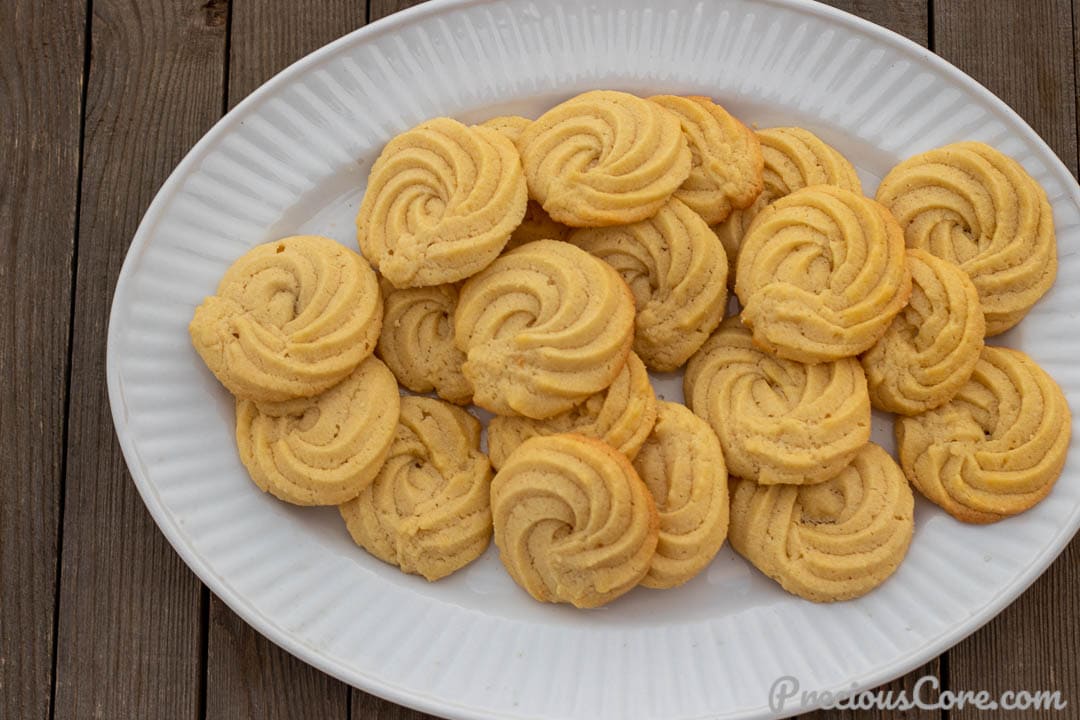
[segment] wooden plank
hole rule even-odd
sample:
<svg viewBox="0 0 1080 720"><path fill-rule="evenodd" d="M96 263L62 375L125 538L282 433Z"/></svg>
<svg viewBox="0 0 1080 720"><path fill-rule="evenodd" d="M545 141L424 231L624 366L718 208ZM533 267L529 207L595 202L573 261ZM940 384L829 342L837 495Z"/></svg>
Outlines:
<svg viewBox="0 0 1080 720"><path fill-rule="evenodd" d="M72 359L55 696L55 718L144 718L190 720L198 716L200 701L200 585L153 524L128 475L113 433L104 380L104 344L109 306L120 265L139 220L158 187L179 160L220 115L226 27L219 0L94 0L91 22L92 59L88 81Z"/></svg>
<svg viewBox="0 0 1080 720"><path fill-rule="evenodd" d="M886 3L879 0L818 0L824 3L858 16L889 29L910 39L924 47L928 46L928 7L927 0L892 0Z"/></svg>
<svg viewBox="0 0 1080 720"><path fill-rule="evenodd" d="M1008 103L1034 127L1075 174L1077 170L1077 83L1072 9L1068 0L997 3L991 13L977 0L939 0L935 4L935 50L989 88ZM991 623L946 654L950 690L987 690L995 696L1007 690L1060 690L1072 708L1080 699L1080 669L1075 661L1080 655L1080 541L1074 541L1042 578ZM951 720L1007 718L1057 718L1061 711L983 712L967 709L950 711Z"/></svg>
<svg viewBox="0 0 1080 720"><path fill-rule="evenodd" d="M366 24L366 0L320 0L316 2L296 2L292 0L233 0L230 42L229 87L228 104L230 108L286 66L339 37Z"/></svg>
<svg viewBox="0 0 1080 720"><path fill-rule="evenodd" d="M991 90L1024 117L1075 173L1077 168L1077 86L1072 69L1076 61L1073 45L1072 10L1069 0L1014 0L994 4L992 13L981 0L938 0L935 4L935 51Z"/></svg>
<svg viewBox="0 0 1080 720"><path fill-rule="evenodd" d="M348 712L349 687L293 657L260 635L228 608L221 600L213 596L210 609L206 691L206 720L291 720L297 718L316 718L320 720L346 720Z"/></svg>
<svg viewBox="0 0 1080 720"><path fill-rule="evenodd" d="M76 224L86 0L65 0L43 4L34 0L0 2L0 376L3 380L0 401L0 497L0 689L0 718L43 720L49 716L52 681L64 431L71 307L72 261Z"/></svg>
<svg viewBox="0 0 1080 720"><path fill-rule="evenodd" d="M369 5L369 22L373 22L394 13L408 8L417 5L423 4L424 0L370 0Z"/></svg>
<svg viewBox="0 0 1080 720"><path fill-rule="evenodd" d="M206 720L249 718L253 720L288 719L302 717L344 720L348 715L349 688L281 650L241 620L217 597L211 595L207 645ZM366 0L322 0L317 3L298 3L293 0L236 0L232 8L227 103L230 108L283 68L312 51L364 24L366 13Z"/></svg>
<svg viewBox="0 0 1080 720"><path fill-rule="evenodd" d="M1080 170L1080 0L1073 0L1072 7L1073 41L1074 73L1075 93L1074 102L1075 106L1077 137L1077 164L1074 168L1074 177Z"/></svg>

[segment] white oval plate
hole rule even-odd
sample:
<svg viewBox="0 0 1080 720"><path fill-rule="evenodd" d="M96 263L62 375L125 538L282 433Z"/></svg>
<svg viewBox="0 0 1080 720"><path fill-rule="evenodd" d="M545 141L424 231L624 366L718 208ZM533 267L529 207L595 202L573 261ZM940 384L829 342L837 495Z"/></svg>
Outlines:
<svg viewBox="0 0 1080 720"><path fill-rule="evenodd" d="M726 548L698 578L673 591L635 590L604 609L586 612L532 602L503 572L494 550L452 577L432 585L384 565L352 544L335 509L292 508L258 491L247 478L233 443L233 403L192 351L186 329L193 311L234 259L255 244L298 232L325 234L355 248L353 217L371 164L388 138L430 117L448 114L473 123L504 112L536 115L565 97L592 88L713 95L740 118L759 127L798 124L817 133L855 162L870 194L883 174L902 157L953 141L977 138L1013 156L1044 186L1054 207L1061 257L1057 285L1020 326L999 341L1026 350L1062 384L1072 404L1080 397L1080 256L1080 189L1056 156L1022 119L980 85L921 47L857 18L806 1L564 0L538 2L454 0L426 4L366 27L301 60L266 84L217 124L191 151L161 189L136 234L117 283L108 336L108 387L115 425L132 477L163 533L197 575L251 625L288 651L350 684L420 710L458 718L740 718L769 716L768 688L782 674L797 677L803 689L836 690L874 686L918 666L989 620L1028 586L1061 551L1080 524L1080 453L1074 451L1054 492L1033 511L990 527L965 526L920 501L911 552L894 577L862 600L819 606L788 595ZM662 395L681 400L679 379L657 377ZM892 447L888 419L877 418L874 437Z"/></svg>

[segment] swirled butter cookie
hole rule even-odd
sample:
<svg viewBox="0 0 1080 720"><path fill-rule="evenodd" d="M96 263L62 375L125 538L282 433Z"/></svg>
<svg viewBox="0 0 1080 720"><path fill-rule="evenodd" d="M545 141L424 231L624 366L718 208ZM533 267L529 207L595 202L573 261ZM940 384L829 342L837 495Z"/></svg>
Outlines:
<svg viewBox="0 0 1080 720"><path fill-rule="evenodd" d="M634 306L632 294L617 272L608 265L571 244L544 239L523 246L504 255L463 285L455 315L456 345L468 355L462 371L474 388L474 403L500 415L518 414L535 419L545 419L566 411L611 384L623 368L633 340Z"/></svg>
<svg viewBox="0 0 1080 720"><path fill-rule="evenodd" d="M757 215L743 239L739 254L735 290L743 307L742 320L752 330L755 344L783 357L804 362L819 362L857 355L874 345L909 299L911 285L902 232L886 208L872 200L835 186L819 185L799 190L770 204Z"/></svg>
<svg viewBox="0 0 1080 720"><path fill-rule="evenodd" d="M488 546L492 529L490 502L490 464L479 448L481 429L479 421L460 408L431 398L410 396L401 399L401 416L386 460L374 482L356 497L338 508L354 541L379 559L432 581L445 577L479 557Z"/></svg>
<svg viewBox="0 0 1080 720"><path fill-rule="evenodd" d="M567 433L574 433L602 440L632 460L652 430L657 415L657 401L645 366L637 355L631 352L622 370L611 385L568 411L545 420L536 420L519 416L497 416L491 419L487 427L488 450L492 465L496 470L501 468L507 457L526 440L534 436Z"/></svg>
<svg viewBox="0 0 1080 720"><path fill-rule="evenodd" d="M508 251L534 241L546 239L565 241L571 231L569 227L553 220L538 202L530 199L527 205L525 215L520 225L513 231L504 251Z"/></svg>
<svg viewBox="0 0 1080 720"><path fill-rule="evenodd" d="M755 347L749 333L735 316L727 319L688 364L684 380L684 393L689 407L712 426L720 440L729 474L765 484L799 484L825 482L846 466L871 437L871 408L864 373L857 359L849 358L811 365L772 356Z"/></svg>
<svg viewBox="0 0 1080 720"><path fill-rule="evenodd" d="M339 384L317 396L292 401L282 415L273 407L264 409L251 400L238 399L236 406L236 438L240 457L256 486L280 499L296 505L336 505L355 497L373 481L387 454L399 415L400 401L397 384L388 368L375 357L369 357L349 376Z"/></svg>
<svg viewBox="0 0 1080 720"><path fill-rule="evenodd" d="M913 290L909 303L896 317L880 340L861 357L867 377L872 404L881 409L905 415L913 415L938 406L950 400L971 376L984 343L985 323L974 284L958 266L920 250L908 250L908 261L912 276Z"/></svg>
<svg viewBox="0 0 1080 720"><path fill-rule="evenodd" d="M545 113L522 132L519 141L529 192L556 221L574 227L586 227L625 224L646 219L656 213L690 175L691 154L677 117L654 103L626 93L614 91L590 91L565 101Z"/></svg>
<svg viewBox="0 0 1080 720"><path fill-rule="evenodd" d="M566 602L582 608L602 606L636 586L649 570L658 540L658 515L651 494L626 457L601 441L571 434L530 438L512 453L491 483L491 500L495 541L502 561L512 578L534 598L543 602Z"/></svg>
<svg viewBox="0 0 1080 720"><path fill-rule="evenodd" d="M680 403L660 402L655 426L633 463L639 475L648 487L655 501L659 517L659 541L649 571L640 584L654 588L670 588L683 584L704 569L718 552L726 537L729 515L727 475L720 443L710 426Z"/></svg>
<svg viewBox="0 0 1080 720"><path fill-rule="evenodd" d="M754 218L766 205L797 190L814 185L833 185L861 194L862 187L854 166L835 149L807 130L795 127L778 127L757 131L756 136L760 143L763 160L763 190L750 206L733 211L728 218L713 227L728 253L733 276L739 247L743 236Z"/></svg>
<svg viewBox="0 0 1080 720"><path fill-rule="evenodd" d="M789 592L814 602L832 602L860 597L880 585L897 569L906 554L913 534L913 494L899 467L886 451L872 442L862 448L850 465L829 481L813 485L760 485L748 480L737 480L732 483L729 540L735 550Z"/></svg>
<svg viewBox="0 0 1080 720"><path fill-rule="evenodd" d="M1000 334L1017 324L1054 283L1057 267L1056 239L1052 212L1045 193L1017 162L984 143L960 142L911 157L892 169L878 187L877 199L888 208L902 226L907 246L922 249L959 265L974 281L986 320L986 335Z"/></svg>
<svg viewBox="0 0 1080 720"><path fill-rule="evenodd" d="M636 309L634 349L650 369L670 372L681 366L701 346L723 318L727 299L727 259L722 245L703 219L681 201L672 198L650 219L627 225L574 230L568 241L613 266L628 284L635 298Z"/></svg>
<svg viewBox="0 0 1080 720"><path fill-rule="evenodd" d="M277 402L319 394L347 377L374 349L382 324L382 300L376 276L363 258L332 240L316 236L295 236L254 247L233 263L220 282L216 294L207 298L195 311L189 330L193 345L210 370L229 391L240 398L264 402Z"/></svg>
<svg viewBox="0 0 1080 720"><path fill-rule="evenodd" d="M520 116L508 115L506 116L498 116L481 123L481 127L486 127L497 131L517 146L519 140L523 131L533 122L527 118Z"/></svg>
<svg viewBox="0 0 1080 720"><path fill-rule="evenodd" d="M552 219L551 217L536 200L530 198L527 204L525 214L521 222L511 235L505 247L504 252L513 249L529 242L545 239L565 240L570 231L569 227ZM486 121L483 125L498 131L517 145L523 131L532 121L520 116L500 116Z"/></svg>
<svg viewBox="0 0 1080 720"><path fill-rule="evenodd" d="M949 403L919 415L898 418L896 425L900 462L909 480L927 498L961 521L972 523L991 523L1027 510L1043 499L1050 491L1063 469L1071 435L1071 414L1065 397L1053 379L1023 352L986 345L970 379Z"/></svg>
<svg viewBox="0 0 1080 720"><path fill-rule="evenodd" d="M763 161L760 143L754 133L708 97L661 95L648 98L676 116L687 139L692 158L690 175L675 192L674 197L683 202L709 224L719 223L729 216L733 210L749 206L761 192Z"/></svg>
<svg viewBox="0 0 1080 720"><path fill-rule="evenodd" d="M513 143L496 130L484 127L469 127L449 118L435 118L397 136L388 143L373 166L357 217L357 237L362 252L395 287L415 287L455 282L478 272L498 256L525 213L527 190L518 153Z"/></svg>
<svg viewBox="0 0 1080 720"><path fill-rule="evenodd" d="M443 399L459 404L471 403L472 389L461 370L466 355L454 345L453 319L458 299L458 289L453 285L447 284L420 288L390 289L385 293L383 329L378 341L377 351L401 384L414 392L425 393L434 390Z"/></svg>

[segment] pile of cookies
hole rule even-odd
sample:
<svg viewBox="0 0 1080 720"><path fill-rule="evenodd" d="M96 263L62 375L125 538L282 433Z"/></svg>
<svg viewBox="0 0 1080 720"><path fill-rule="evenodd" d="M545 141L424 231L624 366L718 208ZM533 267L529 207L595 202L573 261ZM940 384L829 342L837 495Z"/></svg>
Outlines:
<svg viewBox="0 0 1080 720"><path fill-rule="evenodd" d="M191 341L212 372L236 397L236 439L242 461L259 488L297 505L337 505L355 543L384 561L433 581L459 570L495 542L509 575L536 599L595 608L638 586L671 589L706 567L725 542L792 593L819 602L864 595L896 571L913 536L914 488L962 521L987 523L1024 511L1046 496L1063 468L1070 435L1069 409L1058 386L1024 353L986 345L985 338L1015 326L1053 283L1057 258L1052 217L1043 190L1012 160L982 143L958 143L911 158L888 173L873 200L865 197L853 165L815 135L798 127L752 131L708 98L592 91L559 104L535 120L503 116L473 127L445 117L431 120L390 140L373 167L357 218L360 255L324 237L296 236L256 247L236 262L190 322ZM900 464L870 440L871 406L895 413ZM648 374L683 368L686 406L657 399ZM472 403L493 413L483 451L481 423L461 407ZM742 313L724 318L731 288Z"/></svg>

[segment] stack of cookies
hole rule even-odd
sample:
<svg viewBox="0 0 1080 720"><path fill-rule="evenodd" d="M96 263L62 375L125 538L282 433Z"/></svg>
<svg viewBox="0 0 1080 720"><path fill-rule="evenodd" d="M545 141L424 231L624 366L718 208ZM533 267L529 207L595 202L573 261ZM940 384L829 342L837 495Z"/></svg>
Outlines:
<svg viewBox="0 0 1080 720"><path fill-rule="evenodd" d="M537 600L597 607L638 586L672 589L703 571L729 536L734 549L792 593L820 602L858 597L885 581L902 561L913 534L913 486L962 521L990 522L1026 509L1046 495L1062 468L1070 434L1068 406L1055 383L1023 353L984 345L984 338L1014 326L1053 282L1056 263L1052 220L1044 193L1018 165L985 145L964 142L909 159L888 174L875 201L865 197L852 164L806 129L780 127L754 133L709 98L594 91L571 98L534 120L500 116L475 127L437 117L390 140L373 166L357 219L360 255L324 238L303 235L256 247L236 262L190 323L193 343L209 368L236 397L238 449L255 485L297 505L337 505L353 540L379 559L435 581L482 555L492 537L511 577ZM899 414L900 465L870 439L871 406ZM683 369L686 406L657 399L648 374ZM481 423L461 407L471 404L492 412L484 448ZM724 319L731 287L743 310Z"/></svg>

